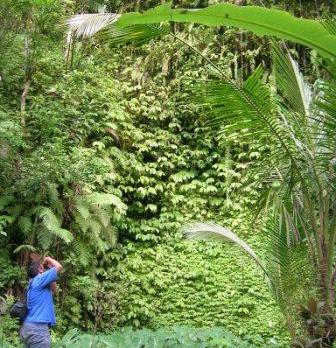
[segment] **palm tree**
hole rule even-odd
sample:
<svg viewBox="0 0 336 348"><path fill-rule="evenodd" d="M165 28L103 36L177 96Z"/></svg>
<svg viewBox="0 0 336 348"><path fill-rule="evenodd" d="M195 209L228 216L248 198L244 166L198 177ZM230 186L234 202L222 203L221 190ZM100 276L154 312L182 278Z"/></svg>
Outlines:
<svg viewBox="0 0 336 348"><path fill-rule="evenodd" d="M203 97L202 106L209 108L211 116L210 125L220 133L238 132L240 136L252 142L262 139L267 142L270 149L253 169L257 173L263 188L260 193L260 205L268 209L267 229L270 236L270 256L267 265L259 260L255 252L232 232L218 225L199 223L186 226L184 231L188 237L216 237L236 243L262 267L268 277L273 293L285 315L293 336L295 336L295 314L297 304L306 302L299 312L305 324L306 334L309 338L308 347L332 346L336 333L334 316L332 310L335 300L335 287L336 269L335 265L336 213L335 167L336 163L336 86L335 77L331 72L329 81L317 81L313 86L309 86L299 71L298 65L284 49L273 43L274 86L265 82L265 71L260 67L243 83L232 81L210 61L222 78L202 83L200 91ZM196 11L172 10L166 5L142 14L134 13L122 15L94 15L89 17L77 16L69 21L70 26L78 35L89 36L108 26L108 38L115 42L146 40L167 33L164 29L152 25L163 21L184 21L210 25L228 24L250 30L260 35L268 34L301 43L315 49L328 60L329 72L335 71L336 44L335 25L330 20L323 23L295 18L283 12L252 7L238 8L226 3Z"/></svg>
<svg viewBox="0 0 336 348"><path fill-rule="evenodd" d="M336 215L335 165L336 87L334 80L327 82L317 81L313 89L306 84L295 63L288 53L284 53L274 44L273 56L276 93L272 93L263 80L263 71L259 68L241 85L228 81L212 81L204 86L204 98L214 117L209 121L213 128L223 132L240 131L240 137L248 137L250 142L265 138L271 150L254 167L263 188L260 193L260 205L268 208L267 229L270 235L270 252L268 265L263 266L269 278L274 294L286 316L289 325L294 335L293 316L293 305L306 302L307 306L301 309L302 316L311 322L315 317L324 318L320 324L326 328L321 334L321 326L313 330L306 327L310 338L317 341L312 346L331 346L335 336L335 322L331 313L335 299L335 285L336 269L333 263L335 259ZM219 226L198 223L184 227L187 236L208 238L215 235L227 241L228 233ZM304 294L308 296L304 302ZM315 297L314 301L308 298Z"/></svg>

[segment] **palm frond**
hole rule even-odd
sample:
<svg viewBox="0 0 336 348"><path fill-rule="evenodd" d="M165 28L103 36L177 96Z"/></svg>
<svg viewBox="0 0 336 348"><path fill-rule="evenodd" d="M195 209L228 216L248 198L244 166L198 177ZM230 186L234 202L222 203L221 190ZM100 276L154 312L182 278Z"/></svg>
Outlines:
<svg viewBox="0 0 336 348"><path fill-rule="evenodd" d="M336 128L336 86L333 82L326 81L318 83L318 87L319 92L316 100L314 112L311 118L312 123L316 126L313 135L316 146L316 161L322 173L327 174L329 178L328 185L332 185L335 181L335 171L330 169L335 168L336 152L335 154L336 142L335 134Z"/></svg>
<svg viewBox="0 0 336 348"><path fill-rule="evenodd" d="M115 13L97 13L93 14L82 14L73 16L68 19L67 24L71 32L75 34L76 37L90 37L99 32L104 32L104 37L109 43L114 45L132 43L140 45L148 42L153 39L166 35L170 33L169 26L165 25L147 24L143 24L133 25L125 27L121 27L114 25L117 21L120 15Z"/></svg>
<svg viewBox="0 0 336 348"><path fill-rule="evenodd" d="M303 115L308 115L312 99L312 92L310 87L304 80L303 76L300 72L297 63L292 58L289 53L284 53L282 49L279 48L277 44L273 43L272 53L277 87L278 87L285 98L288 106L288 102L293 111Z"/></svg>
<svg viewBox="0 0 336 348"><path fill-rule="evenodd" d="M169 27L166 25L143 25L139 24L123 28L120 28L116 26L111 26L107 28L104 34L108 42L115 45L118 44L125 44L132 43L136 45L142 45L154 39L170 34Z"/></svg>
<svg viewBox="0 0 336 348"><path fill-rule="evenodd" d="M197 222L199 223L190 224L183 227L182 231L187 238L192 239L197 239L212 240L224 242L231 242L235 244L245 251L262 269L268 277L268 273L262 261L258 258L256 254L253 250L246 242L242 240L234 233L228 229L216 224L210 223L205 223Z"/></svg>
<svg viewBox="0 0 336 348"><path fill-rule="evenodd" d="M324 27L330 34L335 35L336 35L336 21L335 17L330 16L332 15L327 14L322 18L321 22Z"/></svg>
<svg viewBox="0 0 336 348"><path fill-rule="evenodd" d="M79 14L71 17L67 20L67 24L70 30L75 33L76 37L90 37L102 30L106 28L114 23L119 19L120 15L115 13L96 13L94 14Z"/></svg>
<svg viewBox="0 0 336 348"><path fill-rule="evenodd" d="M297 174L300 178L300 163L297 159L297 148L296 139L289 128L285 118L280 117L279 108L268 87L263 81L264 73L263 69L259 67L254 72L242 85L228 79L224 81L213 80L205 83L197 89L198 93L203 98L201 106L207 109L210 115L209 125L221 136L237 132L242 139L249 138L255 140L262 137L273 143L278 145L281 150L282 157L286 163L290 160L294 165Z"/></svg>
<svg viewBox="0 0 336 348"><path fill-rule="evenodd" d="M274 120L272 120L270 115L274 114L273 105L269 90L263 82L263 78L264 70L259 66L241 87L238 83L226 78L225 81L216 80L204 81L206 82L196 88L196 94L201 96L201 106L208 108L211 116L209 123L210 127L217 130L222 126L227 125L229 131L245 131L241 134L246 136L251 135L255 137L255 133L265 130L267 124L274 128Z"/></svg>
<svg viewBox="0 0 336 348"><path fill-rule="evenodd" d="M316 104L317 104L319 113L315 116L315 121L321 124L321 123L325 125L325 131L328 132L327 135L333 135L336 128L336 85L332 82L325 82L319 82L319 93Z"/></svg>
<svg viewBox="0 0 336 348"><path fill-rule="evenodd" d="M305 298L308 299L309 295L313 295L307 293L307 288L311 289L313 276L312 272L311 261L307 256L309 254L307 250L307 244L303 238L295 239L296 232L292 230L293 226L290 220L291 218L286 212L281 214L279 219L275 218L268 220L265 229L268 236L268 256L266 266L271 278L273 294L284 314L293 312L293 308L300 303L297 301L301 301Z"/></svg>

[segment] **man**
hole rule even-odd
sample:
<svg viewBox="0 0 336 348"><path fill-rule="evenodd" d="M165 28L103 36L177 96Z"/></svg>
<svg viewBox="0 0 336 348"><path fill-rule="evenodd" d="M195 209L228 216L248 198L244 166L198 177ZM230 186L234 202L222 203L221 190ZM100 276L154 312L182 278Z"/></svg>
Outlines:
<svg viewBox="0 0 336 348"><path fill-rule="evenodd" d="M25 348L50 348L51 346L49 328L50 326L54 326L56 322L53 301L53 294L56 289L56 281L62 266L59 262L50 257L45 257L43 263L36 261L32 262L28 269L28 274L29 282L27 294L27 315L20 330L20 336ZM45 271L44 265L46 265L49 269Z"/></svg>

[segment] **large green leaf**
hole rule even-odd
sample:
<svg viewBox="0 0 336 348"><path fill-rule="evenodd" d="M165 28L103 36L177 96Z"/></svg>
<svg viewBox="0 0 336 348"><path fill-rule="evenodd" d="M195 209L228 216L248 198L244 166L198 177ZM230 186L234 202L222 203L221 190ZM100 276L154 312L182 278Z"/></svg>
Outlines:
<svg viewBox="0 0 336 348"><path fill-rule="evenodd" d="M211 26L226 25L236 27L250 31L260 36L268 35L302 44L317 50L323 57L336 58L336 37L327 30L324 25L315 20L297 18L284 11L253 6L237 6L229 4L218 4L202 9L193 10L179 9L172 9L169 3L141 13L136 12L123 14L115 23L116 27L123 28L133 25L144 24L151 24L168 21L183 22L191 22Z"/></svg>

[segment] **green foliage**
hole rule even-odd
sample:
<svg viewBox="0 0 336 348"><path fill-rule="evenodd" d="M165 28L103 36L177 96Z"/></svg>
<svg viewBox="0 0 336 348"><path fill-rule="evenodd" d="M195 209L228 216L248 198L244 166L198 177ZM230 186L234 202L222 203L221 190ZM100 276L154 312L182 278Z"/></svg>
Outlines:
<svg viewBox="0 0 336 348"><path fill-rule="evenodd" d="M65 12L81 13L91 8L92 1L49 1L45 8L42 1L34 2L28 1L29 31L24 31L23 13L16 9L18 27L13 30L10 16L6 25L6 39L0 43L0 78L0 244L5 272L0 277L0 295L9 304L20 294L24 276L15 264L26 265L30 251L50 253L60 259L64 267L56 300L58 323L56 337L75 326L82 330L107 332L124 325L152 329L180 324L196 327L224 326L246 341L241 346L288 346L288 336L279 311L269 295L261 275L250 261L232 250L208 244L192 245L181 243L180 227L185 223L196 220L211 220L239 230L239 238L254 235L250 243L265 252L264 240L255 231L260 227L251 223L250 208L254 207L259 188L256 175L247 178L244 173L270 150L264 139L252 144L246 139L242 140L239 130L220 139L208 129L205 110L191 104L190 92L200 78L208 79L218 75L203 59L173 37L141 47L111 48L99 40L68 43L67 60L64 59L62 30L54 18L62 19ZM193 44L205 56L218 61L218 67L240 81L260 63L267 67L269 62L265 41L245 33L240 35L233 29L176 26L180 38ZM110 339L137 343L141 340L170 339L172 344L198 335L194 329L180 329L176 334L162 329L159 333L148 332L119 334ZM20 121L21 115L19 108L25 77L25 65L31 69L31 84L27 98L24 126ZM112 0L105 3L113 9L147 9L156 1L119 3ZM225 331L219 338L216 330L198 330L205 336L210 335L220 346L240 344ZM5 316L1 318L5 335L15 345L17 324ZM33 52L28 61L24 54L24 40L26 36ZM93 338L85 335L78 338L77 344L82 347ZM75 335L73 330L62 341L69 344ZM261 78L262 70L257 70L254 79ZM307 69L311 68L309 57L306 52ZM160 32L155 26L152 37ZM200 346L208 346L201 337ZM246 86L251 89L255 80ZM328 102L325 107L335 107Z"/></svg>
<svg viewBox="0 0 336 348"><path fill-rule="evenodd" d="M233 137L224 142L204 133L204 122L197 109L184 103L188 97L180 88L184 83L192 84L195 78L194 68L201 66L198 74L208 75L206 68L200 65L201 60L172 39L145 48L148 57L125 55L124 68L118 65L123 52L114 55L106 65L106 52L101 52L94 61L89 57L78 64L78 68L57 79L59 67L52 67L54 54L48 57L34 81L36 88L30 98L31 108L27 109L32 149L25 156L15 187L15 196L33 211L36 206L48 206L65 228L73 233L75 240L67 246L61 243L61 256L67 276L61 286L64 290L57 302L60 331L74 325L87 330L101 329L108 330L119 325L127 325L156 327L184 323L189 314L184 292L180 294L170 317L168 307L174 293L163 293L164 308L162 315L158 303L155 308L157 321L145 312L152 313L150 302L153 298L150 288L154 278L138 280L147 291L134 293L127 280L128 264L118 266L118 260L128 261L125 245L135 240L140 244L130 246L131 252L144 259L156 243L180 238L179 228L185 222L196 219L215 219L233 225L247 225L246 207L254 202L255 189L249 188L248 195L239 204L234 202L235 190L245 184L240 180L246 167L259 149L240 144ZM246 294L240 299L240 290L232 300L240 300L239 310L231 300L225 313L218 311L215 315L217 325L230 324L238 335L249 335L251 325L256 329L250 333L255 343L273 339L282 341L283 333L273 334L273 327L267 326L272 315L262 304L256 323L247 322L237 326L236 315L259 305L254 298L250 304L247 287L241 292ZM217 292L215 284L203 304L197 305L194 301L188 324L210 326L214 308L220 309L221 298L213 307L208 298ZM193 250L183 247L181 253L178 247L164 251L164 258L170 256L178 268L179 259L188 260ZM19 227L22 234L34 226L35 216L27 218L19 217L7 231L12 239L14 228ZM118 227L120 245L114 250L116 231L104 232L108 214L111 219L110 227ZM180 278L180 285L186 284L190 292L193 288L192 270ZM155 274L165 283L164 276L169 268L167 264ZM232 64L233 57L227 57L220 63L224 66ZM167 57L167 51L177 55L174 62ZM258 335L266 321L266 336ZM110 206L97 205L103 198ZM227 50L227 46L215 53L219 56ZM195 31L195 41L204 34ZM127 204L127 216L122 216L125 208L123 204ZM125 266L126 276L118 271ZM197 314L197 307L207 306ZM124 112L115 100L120 99ZM199 255L193 267L203 258ZM139 276L132 275L132 283ZM214 45L211 39L208 44L210 48ZM147 70L152 75L144 78ZM106 195L97 199L97 193ZM41 188L39 182L48 183ZM117 75L119 83L112 78ZM30 244L23 240L18 243ZM133 314L127 319L128 312Z"/></svg>
<svg viewBox="0 0 336 348"><path fill-rule="evenodd" d="M206 243L199 243L191 244L186 242L172 245L160 245L153 248L140 248L133 244L128 245L128 250L122 258L117 258L115 254L105 254L105 260L115 257L118 262L117 270L110 268L106 269L104 273L106 278L116 284L116 290L118 305L117 325L153 328L166 327L176 324L202 327L215 325L224 327L258 346L263 346L268 343L279 347L286 346L287 338L284 325L265 284L262 276L247 256L242 255L240 251L216 244ZM262 246L262 241L251 240L252 245L256 243Z"/></svg>
<svg viewBox="0 0 336 348"><path fill-rule="evenodd" d="M94 335L82 334L75 330L70 331L60 340L56 342L55 347L60 348L90 347L103 348L113 347L118 348L130 348L141 347L145 348L160 347L164 348L183 347L197 348L206 347L212 348L219 347L223 348L227 347L248 348L252 348L253 346L241 340L222 328L203 328L199 329L183 326L175 326L171 328L162 328L155 331L146 329L133 331L131 328L126 328L108 335Z"/></svg>

